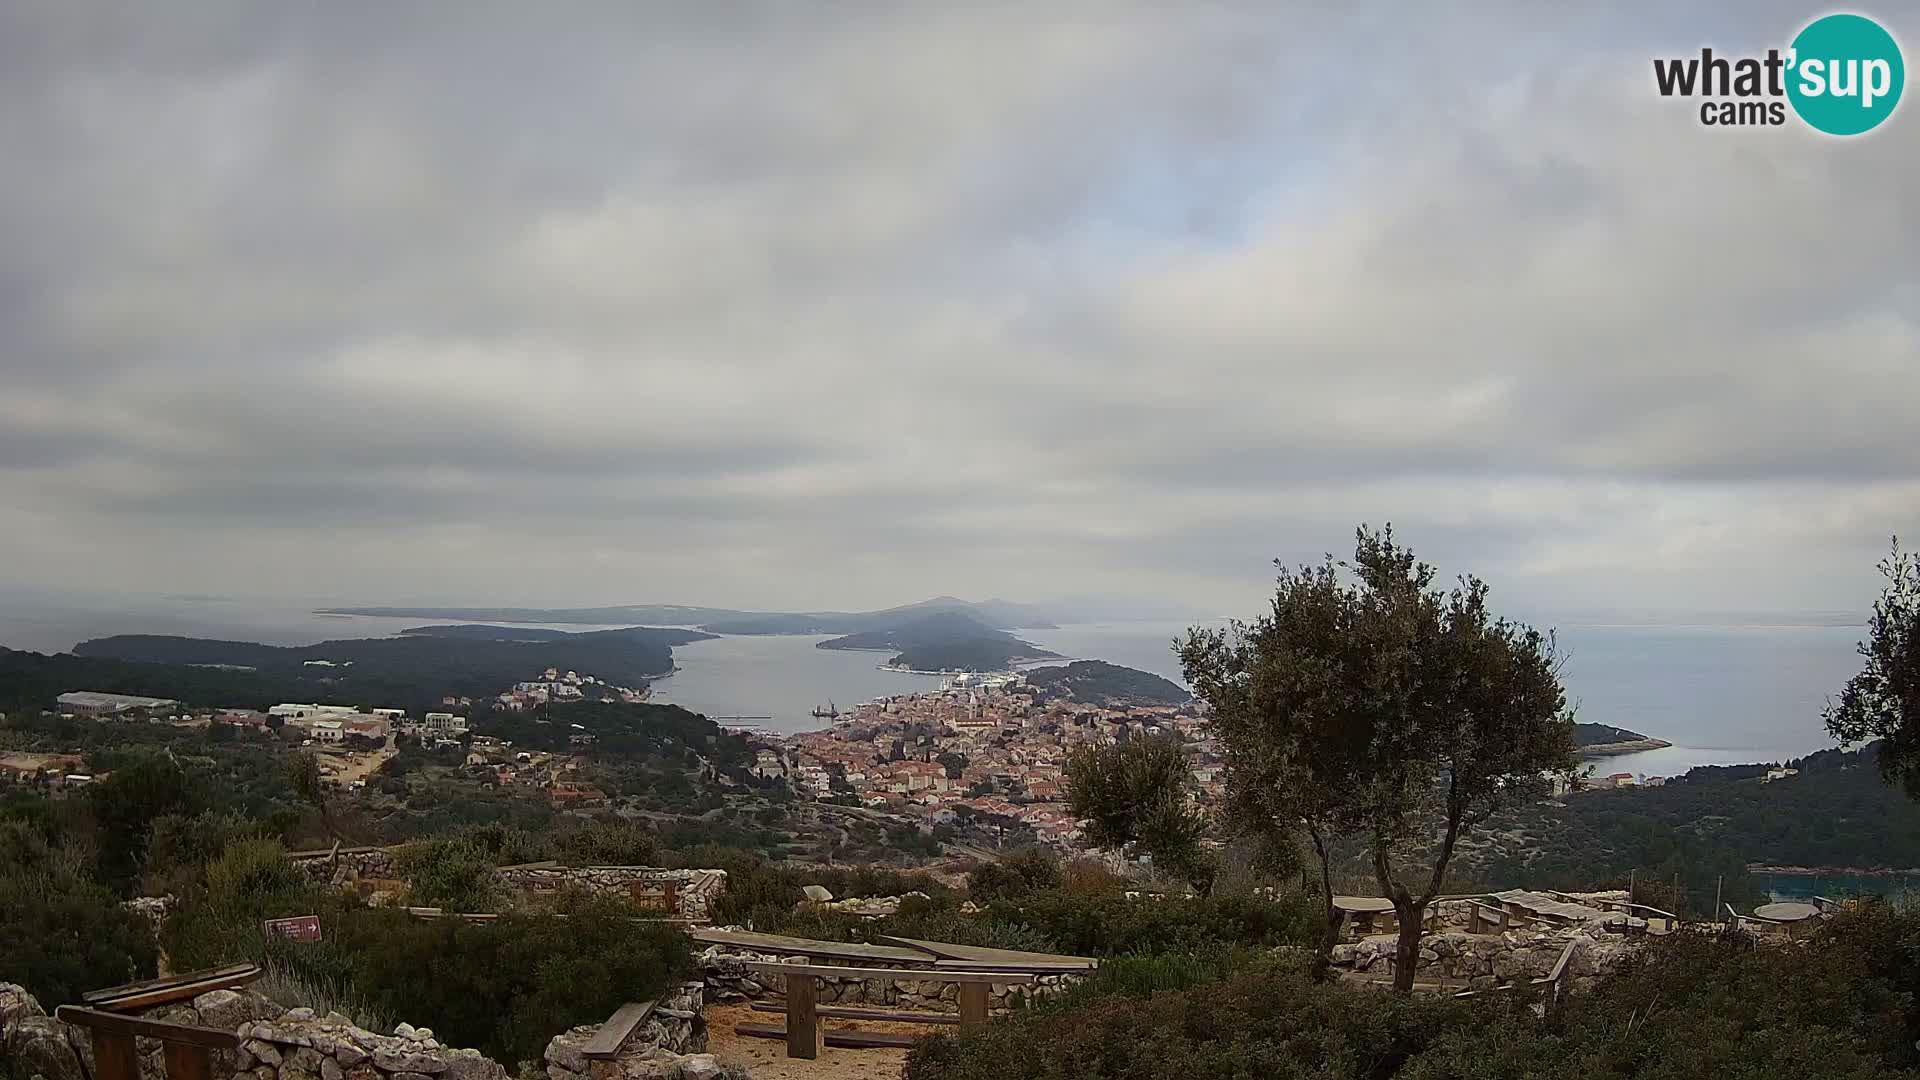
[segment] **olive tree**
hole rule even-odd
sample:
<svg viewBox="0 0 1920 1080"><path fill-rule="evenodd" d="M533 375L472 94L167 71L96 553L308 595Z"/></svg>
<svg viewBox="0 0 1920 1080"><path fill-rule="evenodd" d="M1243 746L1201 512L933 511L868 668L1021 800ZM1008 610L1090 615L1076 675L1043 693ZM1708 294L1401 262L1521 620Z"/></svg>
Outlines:
<svg viewBox="0 0 1920 1080"><path fill-rule="evenodd" d="M1869 638L1857 647L1864 660L1862 670L1848 681L1838 700L1829 703L1824 716L1832 736L1848 745L1872 739L1883 739L1878 765L1888 782L1900 782L1909 796L1920 798L1920 555L1901 551L1896 537L1891 554L1878 565L1888 582L1869 619Z"/></svg>
<svg viewBox="0 0 1920 1080"><path fill-rule="evenodd" d="M1191 773L1185 750L1175 737L1136 738L1105 747L1082 746L1070 756L1066 772L1071 813L1086 820L1086 838L1098 849L1149 855L1155 866L1186 881L1203 897L1210 895L1218 869L1212 855L1201 846L1207 820L1190 801Z"/></svg>
<svg viewBox="0 0 1920 1080"><path fill-rule="evenodd" d="M1399 926L1394 987L1410 993L1425 910L1442 890L1459 838L1499 808L1545 793L1548 778L1574 769L1572 720L1558 676L1559 662L1552 637L1490 613L1487 585L1470 575L1448 590L1435 586L1436 571L1395 541L1390 527L1377 532L1362 526L1353 559L1281 570L1270 611L1252 623L1190 633L1180 652L1189 682L1209 707L1227 759L1228 817L1234 827L1259 834L1304 831L1319 862L1328 927L1315 968L1321 975L1338 930L1331 871L1337 841L1359 842L1381 892L1394 906Z"/></svg>

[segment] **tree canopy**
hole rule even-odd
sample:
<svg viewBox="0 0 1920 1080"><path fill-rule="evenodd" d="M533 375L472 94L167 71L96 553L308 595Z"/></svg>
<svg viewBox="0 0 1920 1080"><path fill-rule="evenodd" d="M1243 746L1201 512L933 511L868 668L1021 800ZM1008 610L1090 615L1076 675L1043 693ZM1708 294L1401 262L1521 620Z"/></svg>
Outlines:
<svg viewBox="0 0 1920 1080"><path fill-rule="evenodd" d="M1858 646L1864 666L1845 686L1838 700L1829 704L1824 717L1830 733L1846 745L1872 739L1885 739L1878 755L1882 774L1890 782L1899 782L1910 797L1920 798L1920 554L1901 551L1896 537L1891 554L1878 565L1888 582L1869 619L1869 638Z"/></svg>
<svg viewBox="0 0 1920 1080"><path fill-rule="evenodd" d="M1187 881L1203 897L1209 894L1218 868L1200 843L1206 828L1206 818L1188 799L1191 780L1185 749L1172 737L1137 738L1106 747L1084 746L1074 751L1066 766L1071 813L1087 820L1086 839L1100 849L1148 855L1156 867Z"/></svg>
<svg viewBox="0 0 1920 1080"><path fill-rule="evenodd" d="M1402 929L1396 987L1410 991L1421 913L1443 887L1459 835L1501 807L1544 793L1548 774L1573 772L1573 732L1551 636L1491 614L1486 583L1468 575L1449 590L1435 586L1436 571L1395 540L1390 526L1380 531L1360 527L1353 559L1281 569L1270 611L1253 623L1191 633L1179 650L1190 683L1209 705L1227 757L1228 817L1242 831L1268 835L1304 828L1321 860L1330 947L1337 925L1326 851L1334 835L1362 835L1382 895L1393 901ZM1432 853L1417 866L1407 856L1416 847Z"/></svg>

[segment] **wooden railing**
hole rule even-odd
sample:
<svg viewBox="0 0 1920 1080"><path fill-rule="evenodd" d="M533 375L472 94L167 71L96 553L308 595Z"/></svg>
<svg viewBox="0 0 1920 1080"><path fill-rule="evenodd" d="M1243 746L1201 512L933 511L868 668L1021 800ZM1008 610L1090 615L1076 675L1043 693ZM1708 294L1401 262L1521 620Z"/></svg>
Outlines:
<svg viewBox="0 0 1920 1080"><path fill-rule="evenodd" d="M158 1039L162 1043L166 1074L169 1080L212 1080L212 1050L232 1050L240 1043L234 1032L150 1020L78 1006L60 1006L56 1011L56 1019L89 1030L94 1058L93 1080L140 1080L140 1068L135 1037Z"/></svg>

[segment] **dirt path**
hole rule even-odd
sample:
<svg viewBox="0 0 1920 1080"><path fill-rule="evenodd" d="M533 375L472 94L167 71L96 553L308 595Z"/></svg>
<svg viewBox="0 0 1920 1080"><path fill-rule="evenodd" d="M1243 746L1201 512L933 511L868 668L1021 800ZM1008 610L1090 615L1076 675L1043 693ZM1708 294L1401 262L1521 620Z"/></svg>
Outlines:
<svg viewBox="0 0 1920 1080"><path fill-rule="evenodd" d="M704 1012L708 1025L708 1050L722 1063L747 1066L755 1080L900 1080L908 1051L897 1049L853 1049L826 1047L815 1060L787 1059L784 1041L738 1037L733 1030L735 1023L781 1024L781 1014L754 1012L746 1004L709 1006ZM933 1030L929 1025L886 1023L833 1019L824 1021L835 1028L928 1034Z"/></svg>

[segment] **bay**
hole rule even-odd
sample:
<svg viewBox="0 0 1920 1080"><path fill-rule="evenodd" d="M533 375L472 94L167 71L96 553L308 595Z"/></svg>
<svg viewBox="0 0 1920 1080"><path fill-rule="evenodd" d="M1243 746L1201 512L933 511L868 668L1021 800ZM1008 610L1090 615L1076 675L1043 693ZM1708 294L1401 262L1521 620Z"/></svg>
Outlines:
<svg viewBox="0 0 1920 1080"><path fill-rule="evenodd" d="M1671 776L1695 765L1784 761L1832 746L1820 721L1821 707L1859 666L1853 647L1862 630L1830 619L1779 617L1532 620L1556 628L1566 660L1562 677L1580 720L1631 729L1676 744L1665 749L1597 760L1602 771ZM677 673L654 684L656 698L716 717L770 717L753 723L784 732L821 726L810 711L831 702L843 707L875 697L934 688L940 679L882 670L883 654L816 649L819 636L720 637L675 648ZM44 651L62 651L87 638L119 633L181 634L293 645L334 638L387 636L428 619L319 616L312 609L338 602L334 597L267 601L227 597L57 597L16 589L0 593L0 645ZM1067 657L1100 659L1181 680L1172 645L1190 623L1115 621L1020 632L1020 636ZM542 624L564 630L593 629L582 625Z"/></svg>

